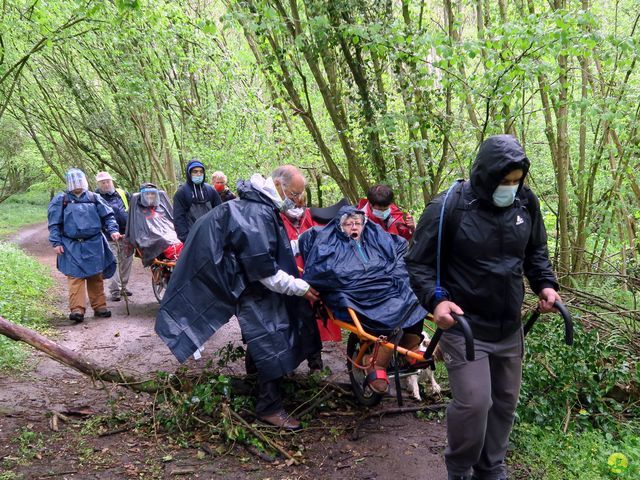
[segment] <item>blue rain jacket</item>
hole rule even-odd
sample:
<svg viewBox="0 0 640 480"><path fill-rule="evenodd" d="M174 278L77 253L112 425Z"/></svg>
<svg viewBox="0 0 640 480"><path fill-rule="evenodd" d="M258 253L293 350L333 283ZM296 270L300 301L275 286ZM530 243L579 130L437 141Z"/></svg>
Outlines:
<svg viewBox="0 0 640 480"><path fill-rule="evenodd" d="M112 209L100 196L92 192L84 192L78 196L71 193L67 192L56 195L49 205L48 215L49 241L53 247L62 245L65 253L57 256L57 267L59 271L68 276L76 278L87 278L102 272L104 278L110 278L116 270L116 261L102 232L103 228L110 234L118 231L118 226Z"/></svg>
<svg viewBox="0 0 640 480"><path fill-rule="evenodd" d="M360 244L346 235L340 228L340 216L357 211L352 205L341 208L337 216L324 227L314 227L299 236L299 248L305 263L305 270L302 278L319 291L324 302L337 316L345 319L346 308L350 307L358 313L361 321L370 333L387 335L397 328L406 328L423 320L427 315L409 285L409 278L403 258L409 244L404 238L387 233L379 226L372 222L365 222Z"/></svg>

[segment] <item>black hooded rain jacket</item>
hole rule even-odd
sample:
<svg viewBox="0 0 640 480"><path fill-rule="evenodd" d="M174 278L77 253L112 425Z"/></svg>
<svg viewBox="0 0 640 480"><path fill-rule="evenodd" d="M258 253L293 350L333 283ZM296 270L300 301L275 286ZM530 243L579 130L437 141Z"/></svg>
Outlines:
<svg viewBox="0 0 640 480"><path fill-rule="evenodd" d="M437 196L427 206L420 220L413 238L413 243L405 259L412 286L423 306L431 312L442 300L450 300L461 307L470 323L476 340L498 341L512 334L521 327L521 310L524 294L523 274L527 278L533 291L537 294L545 287L559 289L548 256L546 233L537 198L523 182L529 168L530 162L516 139L506 134L488 138L481 146L471 170L471 178L449 195L445 212L441 254L441 284L443 296L436 295L436 258L438 227L444 193ZM513 205L504 208L496 207L492 200L493 192L505 176L515 169L522 169L524 174ZM446 223L452 218L458 219L457 226Z"/></svg>
<svg viewBox="0 0 640 480"><path fill-rule="evenodd" d="M200 185L195 185L191 179L191 170L196 167L200 167L204 169L204 165L198 160L191 160L186 167L186 181L176 192L173 197L174 221L175 230L180 241L185 242L191 228L196 220L218 205L222 203L220 196L216 190L210 185L206 183L206 169L204 176L205 180Z"/></svg>

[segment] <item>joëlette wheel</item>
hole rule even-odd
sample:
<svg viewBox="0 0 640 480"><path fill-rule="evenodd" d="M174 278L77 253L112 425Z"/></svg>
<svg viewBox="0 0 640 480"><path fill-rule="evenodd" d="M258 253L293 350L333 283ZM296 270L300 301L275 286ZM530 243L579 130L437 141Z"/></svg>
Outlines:
<svg viewBox="0 0 640 480"><path fill-rule="evenodd" d="M354 394L359 402L368 407L376 406L382 400L383 395L374 392L368 387L363 388L363 384L366 376L366 371L356 367L351 363L357 359L361 346L360 342L356 334L350 333L347 344L347 353L348 357L351 361L347 360L347 369Z"/></svg>
<svg viewBox="0 0 640 480"><path fill-rule="evenodd" d="M161 302L166 288L166 282L164 276L162 267L158 266L151 266L152 276L152 286L153 292L158 302Z"/></svg>

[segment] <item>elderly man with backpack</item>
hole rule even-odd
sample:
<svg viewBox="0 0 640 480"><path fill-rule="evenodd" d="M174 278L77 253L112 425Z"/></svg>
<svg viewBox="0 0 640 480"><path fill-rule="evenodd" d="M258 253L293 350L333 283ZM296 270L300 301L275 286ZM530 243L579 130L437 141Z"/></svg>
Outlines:
<svg viewBox="0 0 640 480"><path fill-rule="evenodd" d="M453 398L447 409L448 444L444 454L449 480L501 480L507 478L505 457L520 390L524 341L521 314L524 292L523 275L527 277L530 287L539 298L539 311L548 313L560 299L557 282L548 256L546 233L537 197L524 183L530 162L518 141L510 135L497 135L487 139L480 147L468 181L456 183L446 194L439 195L426 207L413 238L413 244L405 258L413 289L424 307L433 313L435 323L445 331L440 343L448 373ZM475 361L466 361L464 353L464 337L455 327L455 314L466 316L474 335Z"/></svg>
<svg viewBox="0 0 640 480"><path fill-rule="evenodd" d="M112 209L121 235L125 235L128 218L128 213L130 201L130 194L123 189L115 187L113 179L109 173L103 171L96 174L96 180L98 187L95 193L99 194L108 204ZM113 254L117 260L117 267L115 272L109 283L108 287L112 301L120 301L123 295L131 296L133 293L126 288L128 283L133 261L133 250L130 248L123 248L117 242L109 241L109 246Z"/></svg>
<svg viewBox="0 0 640 480"><path fill-rule="evenodd" d="M66 174L67 190L53 198L48 207L49 240L57 256L57 267L68 279L70 315L69 319L77 323L83 322L86 308L86 289L95 317L111 317L111 312L107 309L102 278L109 278L115 273L116 263L103 232L106 231L113 242L118 241L121 237L113 211L101 197L93 192L88 191L88 183L85 175L80 169L70 169Z"/></svg>

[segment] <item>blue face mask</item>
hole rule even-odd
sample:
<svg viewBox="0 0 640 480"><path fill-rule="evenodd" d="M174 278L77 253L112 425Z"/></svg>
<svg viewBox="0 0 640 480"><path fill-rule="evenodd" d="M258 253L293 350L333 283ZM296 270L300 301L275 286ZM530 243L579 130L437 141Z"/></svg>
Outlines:
<svg viewBox="0 0 640 480"><path fill-rule="evenodd" d="M494 192L492 197L494 205L498 207L507 207L513 204L519 185L499 185Z"/></svg>
<svg viewBox="0 0 640 480"><path fill-rule="evenodd" d="M372 211L373 215L382 220L386 220L390 215L392 209L388 208L385 210L381 210L373 209L372 207Z"/></svg>
<svg viewBox="0 0 640 480"><path fill-rule="evenodd" d="M192 175L191 178L192 182L197 185L201 184L202 183L204 179L204 175Z"/></svg>

